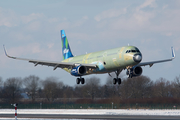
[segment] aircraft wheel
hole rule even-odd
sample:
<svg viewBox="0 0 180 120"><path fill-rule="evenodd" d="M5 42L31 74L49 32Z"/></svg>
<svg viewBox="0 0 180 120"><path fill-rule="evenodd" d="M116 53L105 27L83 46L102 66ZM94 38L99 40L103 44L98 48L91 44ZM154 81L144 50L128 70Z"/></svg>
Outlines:
<svg viewBox="0 0 180 120"><path fill-rule="evenodd" d="M76 81L77 84L81 83L80 82L80 78L77 78Z"/></svg>
<svg viewBox="0 0 180 120"><path fill-rule="evenodd" d="M115 77L113 80L113 84L116 84L117 80Z"/></svg>
<svg viewBox="0 0 180 120"><path fill-rule="evenodd" d="M85 79L83 77L81 80L81 84L84 84L85 83Z"/></svg>
<svg viewBox="0 0 180 120"><path fill-rule="evenodd" d="M118 83L120 86L121 82L121 78L118 78Z"/></svg>

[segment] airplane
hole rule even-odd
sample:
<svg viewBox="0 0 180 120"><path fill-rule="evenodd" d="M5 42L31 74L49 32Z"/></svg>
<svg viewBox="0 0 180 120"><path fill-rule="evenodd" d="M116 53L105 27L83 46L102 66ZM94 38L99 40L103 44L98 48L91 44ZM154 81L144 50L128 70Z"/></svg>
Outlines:
<svg viewBox="0 0 180 120"><path fill-rule="evenodd" d="M74 56L71 51L70 46L68 42L67 37L64 30L61 30L60 33L61 33L62 49L63 61L61 62L55 62L40 60L29 59L10 56L8 55L6 51L5 46L3 46L4 48L5 55L10 58L20 60L29 61L30 63L34 63L34 66L41 65L50 66L54 67L53 70L56 70L57 68L61 68L77 78L76 81L77 84L84 84L85 80L82 76L88 75L91 74L101 74L108 73L111 77L110 73L115 72L116 76L117 77L113 79L113 84L121 84L121 78L118 77L122 70L127 70L126 73L129 78L136 77L141 75L143 71L141 66L145 66L149 65L151 67L156 63L166 62L171 61L175 58L175 54L174 49L175 48L171 47L172 54L172 58L168 59L161 60L148 62L142 62L141 64L142 58L142 54L138 48L134 46L125 46L117 48L90 53L78 56Z"/></svg>

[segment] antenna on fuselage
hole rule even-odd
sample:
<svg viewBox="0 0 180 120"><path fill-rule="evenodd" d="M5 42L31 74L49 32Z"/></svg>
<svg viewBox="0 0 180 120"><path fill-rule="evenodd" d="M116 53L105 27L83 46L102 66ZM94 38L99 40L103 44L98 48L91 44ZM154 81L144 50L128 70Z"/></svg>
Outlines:
<svg viewBox="0 0 180 120"><path fill-rule="evenodd" d="M129 47L129 42L128 45Z"/></svg>

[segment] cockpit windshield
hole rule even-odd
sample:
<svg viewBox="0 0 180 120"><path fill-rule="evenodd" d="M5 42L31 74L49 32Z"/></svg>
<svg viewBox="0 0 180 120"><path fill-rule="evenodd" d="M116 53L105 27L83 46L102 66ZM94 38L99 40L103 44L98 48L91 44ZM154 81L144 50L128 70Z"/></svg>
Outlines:
<svg viewBox="0 0 180 120"><path fill-rule="evenodd" d="M138 52L140 52L138 48L136 48L134 49Z"/></svg>
<svg viewBox="0 0 180 120"><path fill-rule="evenodd" d="M140 52L136 47L135 50L127 50L126 53L133 53Z"/></svg>

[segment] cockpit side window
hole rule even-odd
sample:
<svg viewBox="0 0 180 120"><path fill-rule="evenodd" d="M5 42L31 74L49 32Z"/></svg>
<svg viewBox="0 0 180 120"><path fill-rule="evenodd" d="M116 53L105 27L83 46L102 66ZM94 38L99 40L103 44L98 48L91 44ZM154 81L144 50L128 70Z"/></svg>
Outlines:
<svg viewBox="0 0 180 120"><path fill-rule="evenodd" d="M136 49L136 52L140 52L138 48L134 48Z"/></svg>

